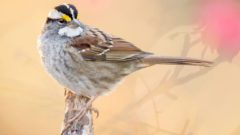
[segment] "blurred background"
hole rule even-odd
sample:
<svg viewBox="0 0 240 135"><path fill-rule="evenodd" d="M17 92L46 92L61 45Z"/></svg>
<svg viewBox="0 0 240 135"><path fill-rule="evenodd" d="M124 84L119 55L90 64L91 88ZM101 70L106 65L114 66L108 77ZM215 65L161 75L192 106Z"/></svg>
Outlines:
<svg viewBox="0 0 240 135"><path fill-rule="evenodd" d="M64 114L64 89L46 73L40 61L37 46L37 38L45 21L49 10L59 4L65 2L75 4L79 10L79 19L86 24L94 26L130 41L142 49L166 56L184 56L204 59L214 61L214 66L210 68L189 67L158 65L137 72L127 77L116 90L108 95L98 98L93 105L100 110L100 117L94 120L95 134L100 135L240 135L240 129L240 64L238 52L240 48L240 13L239 2L232 0L132 0L70 0L66 1L60 0L23 0L13 1L1 0L0 45L0 135L59 135Z"/></svg>

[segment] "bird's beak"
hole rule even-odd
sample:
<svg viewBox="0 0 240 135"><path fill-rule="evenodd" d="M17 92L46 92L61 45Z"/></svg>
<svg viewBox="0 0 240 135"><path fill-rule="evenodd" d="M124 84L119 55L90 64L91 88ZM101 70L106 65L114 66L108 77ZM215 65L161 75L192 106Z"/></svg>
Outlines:
<svg viewBox="0 0 240 135"><path fill-rule="evenodd" d="M76 28L81 27L81 22L79 20L75 19L71 21L68 25L68 27L75 29Z"/></svg>

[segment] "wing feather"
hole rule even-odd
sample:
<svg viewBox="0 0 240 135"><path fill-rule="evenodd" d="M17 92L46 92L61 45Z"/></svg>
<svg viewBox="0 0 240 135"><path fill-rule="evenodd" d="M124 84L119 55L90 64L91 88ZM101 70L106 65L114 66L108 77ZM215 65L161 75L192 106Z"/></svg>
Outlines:
<svg viewBox="0 0 240 135"><path fill-rule="evenodd" d="M121 38L117 37L115 37L100 30L96 28L90 28L90 26L88 30L87 28L86 34L83 36L74 38L74 42L72 42L71 46L79 51L84 60L88 60L97 61L101 60L101 61L105 60L106 61L124 61L135 60L141 58L145 56L150 53L148 53L144 52L135 46L131 43L126 41Z"/></svg>

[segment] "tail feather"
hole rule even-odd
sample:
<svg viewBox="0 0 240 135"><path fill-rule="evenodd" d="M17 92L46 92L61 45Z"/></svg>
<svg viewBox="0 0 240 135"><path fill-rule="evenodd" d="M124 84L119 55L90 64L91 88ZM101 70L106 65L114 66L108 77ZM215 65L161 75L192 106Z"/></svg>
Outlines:
<svg viewBox="0 0 240 135"><path fill-rule="evenodd" d="M147 56L141 60L144 62L142 63L152 65L159 64L163 64L180 65L186 65L199 66L210 67L213 63L214 62L204 60L188 58L180 57L164 57L152 55L148 56Z"/></svg>

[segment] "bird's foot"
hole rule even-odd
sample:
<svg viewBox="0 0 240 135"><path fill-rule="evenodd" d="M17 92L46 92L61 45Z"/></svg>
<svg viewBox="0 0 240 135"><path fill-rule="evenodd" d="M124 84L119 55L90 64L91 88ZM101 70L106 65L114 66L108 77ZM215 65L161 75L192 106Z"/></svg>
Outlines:
<svg viewBox="0 0 240 135"><path fill-rule="evenodd" d="M92 107L88 109L96 114L96 118L100 117L99 116L99 110L93 107Z"/></svg>

